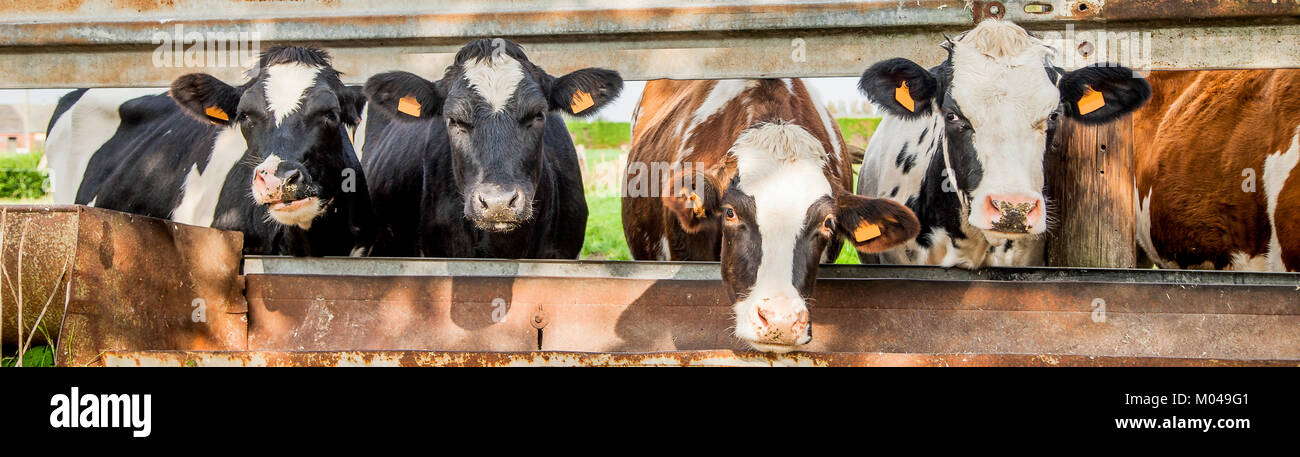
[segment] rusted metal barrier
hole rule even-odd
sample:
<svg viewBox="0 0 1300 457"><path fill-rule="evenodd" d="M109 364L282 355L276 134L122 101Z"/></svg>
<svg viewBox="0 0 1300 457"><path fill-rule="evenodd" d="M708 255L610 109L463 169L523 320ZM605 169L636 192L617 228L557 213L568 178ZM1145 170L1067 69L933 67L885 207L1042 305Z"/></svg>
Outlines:
<svg viewBox="0 0 1300 457"><path fill-rule="evenodd" d="M257 257L246 260L250 352L415 350L419 351L498 352L554 351L615 354L726 350L743 351L748 347L730 334L731 308L713 263L354 259L302 259ZM978 272L921 267L827 266L819 279L812 309L814 339L805 350L818 353L995 354L1038 354L1142 360L1157 358L1252 361L1300 360L1300 275L1152 270L1071 269L994 269Z"/></svg>
<svg viewBox="0 0 1300 457"><path fill-rule="evenodd" d="M162 87L185 72L204 71L231 82L241 80L241 67L169 63L158 54L193 36L206 40L232 33L255 33L262 42L313 42L331 48L346 83L361 83L370 75L394 69L426 74L440 73L467 39L491 36L509 37L527 45L531 59L557 75L590 65L618 70L626 79L857 76L873 61L904 55L919 62L940 61L939 32L958 33L984 17L1004 17L1040 33L1061 35L1078 32L1081 41L1104 42L1086 37L1096 32L1145 34L1152 69L1300 67L1300 3L1295 0L1037 0L1033 1L875 0L815 2L791 0L725 0L705 3L689 0L650 0L627 6L583 0L474 0L431 2L416 0L213 0L202 2L85 0L76 2L6 2L0 11L0 87ZM1068 49L1079 65L1091 63L1106 54Z"/></svg>
<svg viewBox="0 0 1300 457"><path fill-rule="evenodd" d="M730 334L732 311L713 262L511 261L502 260L248 257L240 268L241 237L236 233L79 206L3 208L3 304L6 344L16 342L16 284L23 284L23 323L28 335L42 310L61 365L600 365L604 366L679 365L1293 365L1300 362L1300 274L1044 268L992 269L974 272L926 267L824 266L813 302L813 341L800 353L777 356L754 353Z"/></svg>
<svg viewBox="0 0 1300 457"><path fill-rule="evenodd" d="M0 261L5 274L0 283L0 306L4 345L46 344L46 335L56 342L56 364L77 366L98 363L101 351L158 349L185 350L243 350L246 346L246 304L239 272L243 238L239 233L177 224L168 221L76 205L59 206L0 206L3 234L0 243Z"/></svg>
<svg viewBox="0 0 1300 457"><path fill-rule="evenodd" d="M912 354L890 353L794 353L781 355L722 350L643 353L511 352L489 353L410 351L278 352L152 351L109 351L104 354L105 366L209 366L232 367L303 366L438 366L461 367L556 366L647 367L670 366L751 366L760 367L779 366L810 367L827 366L948 367L971 366L1287 366L1300 366L1300 361L1286 360L1252 361L1176 358L1109 357L1006 354Z"/></svg>

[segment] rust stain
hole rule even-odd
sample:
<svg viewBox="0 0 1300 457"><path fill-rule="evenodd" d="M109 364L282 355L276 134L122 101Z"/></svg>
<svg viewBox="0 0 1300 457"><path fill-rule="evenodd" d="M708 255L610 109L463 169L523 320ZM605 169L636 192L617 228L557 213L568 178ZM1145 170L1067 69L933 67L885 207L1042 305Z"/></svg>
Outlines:
<svg viewBox="0 0 1300 457"><path fill-rule="evenodd" d="M894 367L1107 366L1300 366L1300 360L1235 360L1180 358L1106 357L1041 354L918 354L896 353L795 353L780 355L750 353L739 351L714 350L710 351L682 351L651 353L590 353L537 351L508 353L394 351L290 352L111 351L105 354L106 366L350 366L355 365L473 367L548 366L638 367L651 366L753 366Z"/></svg>

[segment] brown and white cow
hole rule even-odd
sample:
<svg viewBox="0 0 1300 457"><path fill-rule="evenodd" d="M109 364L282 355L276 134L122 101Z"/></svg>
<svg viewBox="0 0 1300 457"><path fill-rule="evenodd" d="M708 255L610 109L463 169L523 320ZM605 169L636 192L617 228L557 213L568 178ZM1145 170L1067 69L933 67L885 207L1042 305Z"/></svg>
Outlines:
<svg viewBox="0 0 1300 457"><path fill-rule="evenodd" d="M652 81L647 84L633 121L633 144L629 156L622 207L625 235L634 258L666 260L721 260L722 275L734 307L737 336L759 350L785 353L811 341L811 328L807 306L820 262L833 261L842 245L841 237L847 238L862 252L878 252L913 238L919 230L919 223L909 209L888 200L862 197L851 193L852 169L840 131L814 95L797 79L686 81Z"/></svg>
<svg viewBox="0 0 1300 457"><path fill-rule="evenodd" d="M1134 115L1138 242L1149 258L1164 268L1228 269L1258 271L1300 271L1300 160L1300 70L1154 71L1148 78L1155 92L1149 104Z"/></svg>

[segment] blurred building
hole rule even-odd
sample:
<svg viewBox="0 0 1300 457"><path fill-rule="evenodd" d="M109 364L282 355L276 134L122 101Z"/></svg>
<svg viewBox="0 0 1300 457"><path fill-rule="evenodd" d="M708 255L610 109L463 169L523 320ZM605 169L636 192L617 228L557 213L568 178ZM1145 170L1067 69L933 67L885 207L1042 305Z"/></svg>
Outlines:
<svg viewBox="0 0 1300 457"><path fill-rule="evenodd" d="M51 105L0 104L0 153L24 153L32 151L33 147L38 150L43 150L46 125L55 108Z"/></svg>

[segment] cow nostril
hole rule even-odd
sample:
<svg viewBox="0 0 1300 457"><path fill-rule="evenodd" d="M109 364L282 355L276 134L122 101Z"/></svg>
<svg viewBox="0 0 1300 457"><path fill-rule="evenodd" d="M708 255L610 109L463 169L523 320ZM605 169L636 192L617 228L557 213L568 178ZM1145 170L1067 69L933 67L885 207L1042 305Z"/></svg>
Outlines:
<svg viewBox="0 0 1300 457"><path fill-rule="evenodd" d="M301 177L301 173L297 170L292 170L287 172L283 180L285 185L297 183Z"/></svg>
<svg viewBox="0 0 1300 457"><path fill-rule="evenodd" d="M512 196L508 204L508 206L512 207L516 207L517 203L520 199L520 197L521 193L519 191L515 191Z"/></svg>
<svg viewBox="0 0 1300 457"><path fill-rule="evenodd" d="M480 205L481 209L485 210L488 209L488 204L484 198L480 195L477 199Z"/></svg>

